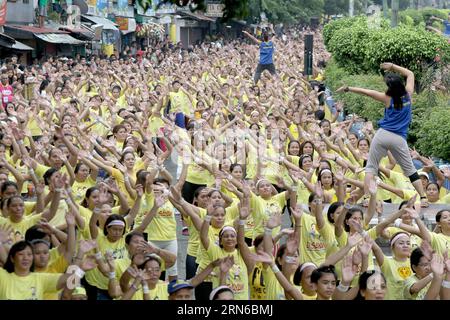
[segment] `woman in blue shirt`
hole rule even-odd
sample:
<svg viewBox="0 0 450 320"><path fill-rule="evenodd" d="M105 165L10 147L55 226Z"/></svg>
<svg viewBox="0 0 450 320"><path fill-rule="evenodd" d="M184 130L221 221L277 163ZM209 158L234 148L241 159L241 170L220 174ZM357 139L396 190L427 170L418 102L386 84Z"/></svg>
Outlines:
<svg viewBox="0 0 450 320"><path fill-rule="evenodd" d="M418 174L412 160L407 142L407 134L412 118L412 112L411 97L414 91L414 84L415 78L413 72L407 69L391 63L382 63L381 68L387 71L392 71L397 73L386 73L385 80L388 90L384 93L368 89L344 86L340 88L335 92L351 92L366 95L385 104L385 108L384 117L378 122L379 128L374 137L369 151L368 162L365 168L365 189L368 189L369 182L378 174L380 160L387 155L387 151L390 151L402 169L404 174L407 175L417 191L420 195L422 204L426 206L426 196ZM399 74L407 78L405 86L403 81Z"/></svg>

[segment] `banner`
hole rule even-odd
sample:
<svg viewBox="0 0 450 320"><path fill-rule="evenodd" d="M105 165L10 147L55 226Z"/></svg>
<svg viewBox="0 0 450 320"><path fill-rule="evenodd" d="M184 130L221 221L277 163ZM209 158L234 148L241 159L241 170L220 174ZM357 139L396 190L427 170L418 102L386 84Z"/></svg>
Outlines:
<svg viewBox="0 0 450 320"><path fill-rule="evenodd" d="M0 26L1 26L5 25L6 21L7 5L7 0L0 0Z"/></svg>
<svg viewBox="0 0 450 320"><path fill-rule="evenodd" d="M116 18L115 16L115 22L118 26L119 30L122 30L127 31L128 29L128 18L122 17L117 16Z"/></svg>

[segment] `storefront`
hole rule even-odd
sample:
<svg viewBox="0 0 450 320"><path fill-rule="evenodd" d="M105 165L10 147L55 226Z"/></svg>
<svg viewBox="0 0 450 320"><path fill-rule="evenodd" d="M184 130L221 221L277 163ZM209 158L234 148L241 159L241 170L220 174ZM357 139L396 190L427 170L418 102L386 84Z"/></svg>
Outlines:
<svg viewBox="0 0 450 320"><path fill-rule="evenodd" d="M102 17L87 15L82 15L82 21L90 22L90 28L93 29L100 26L102 27L101 39L100 47L101 45L101 50L107 57L111 56L115 52L119 52L121 48L121 34L117 24L110 20ZM99 48L93 48L98 50Z"/></svg>

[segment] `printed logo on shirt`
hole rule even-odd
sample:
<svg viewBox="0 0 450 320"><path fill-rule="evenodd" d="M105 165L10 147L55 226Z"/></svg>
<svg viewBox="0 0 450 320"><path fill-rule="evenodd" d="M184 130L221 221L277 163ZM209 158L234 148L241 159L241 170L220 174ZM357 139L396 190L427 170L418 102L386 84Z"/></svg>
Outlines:
<svg viewBox="0 0 450 320"><path fill-rule="evenodd" d="M410 267L406 267L407 266L403 267L399 267L397 270L398 274L404 279L406 279L411 276L412 272Z"/></svg>

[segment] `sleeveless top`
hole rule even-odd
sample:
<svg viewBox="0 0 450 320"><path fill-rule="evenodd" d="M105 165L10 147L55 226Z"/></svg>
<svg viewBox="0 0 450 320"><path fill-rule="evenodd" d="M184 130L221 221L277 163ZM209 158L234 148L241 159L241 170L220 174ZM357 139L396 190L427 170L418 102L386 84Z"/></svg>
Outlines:
<svg viewBox="0 0 450 320"><path fill-rule="evenodd" d="M392 97L391 99L389 107L385 108L383 120L382 118L378 123L379 127L383 129L401 136L406 140L410 123L412 119L412 105L410 96L408 94L402 97L403 107L399 110L395 109Z"/></svg>

